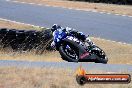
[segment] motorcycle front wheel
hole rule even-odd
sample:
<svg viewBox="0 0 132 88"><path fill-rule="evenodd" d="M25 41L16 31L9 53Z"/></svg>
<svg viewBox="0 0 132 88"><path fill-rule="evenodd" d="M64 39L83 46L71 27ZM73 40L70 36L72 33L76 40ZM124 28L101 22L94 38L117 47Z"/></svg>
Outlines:
<svg viewBox="0 0 132 88"><path fill-rule="evenodd" d="M67 45L68 44L64 44L59 47L59 52L63 60L65 60L69 62L78 62L79 60L78 51L74 48L75 47L69 44Z"/></svg>
<svg viewBox="0 0 132 88"><path fill-rule="evenodd" d="M107 64L108 60L108 59L105 53L102 49L97 46L95 46L91 51L91 53L97 55L98 58L96 59L95 63L100 63Z"/></svg>

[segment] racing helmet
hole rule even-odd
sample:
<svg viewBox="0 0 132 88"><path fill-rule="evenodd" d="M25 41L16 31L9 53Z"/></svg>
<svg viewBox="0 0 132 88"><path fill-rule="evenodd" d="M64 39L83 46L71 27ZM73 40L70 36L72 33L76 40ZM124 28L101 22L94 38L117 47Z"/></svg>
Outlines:
<svg viewBox="0 0 132 88"><path fill-rule="evenodd" d="M51 28L52 33L53 32L58 29L62 27L61 26L57 24L54 24Z"/></svg>

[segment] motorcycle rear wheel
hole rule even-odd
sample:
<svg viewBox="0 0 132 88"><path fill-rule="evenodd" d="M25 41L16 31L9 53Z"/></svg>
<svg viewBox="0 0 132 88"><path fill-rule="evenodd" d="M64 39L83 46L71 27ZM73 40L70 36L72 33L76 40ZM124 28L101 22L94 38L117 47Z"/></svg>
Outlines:
<svg viewBox="0 0 132 88"><path fill-rule="evenodd" d="M63 60L65 60L69 62L78 62L79 60L79 58L77 50L74 48L72 48L74 47L70 45L72 50L75 57L73 57L67 53L65 49L66 45L64 44L59 47L59 52Z"/></svg>

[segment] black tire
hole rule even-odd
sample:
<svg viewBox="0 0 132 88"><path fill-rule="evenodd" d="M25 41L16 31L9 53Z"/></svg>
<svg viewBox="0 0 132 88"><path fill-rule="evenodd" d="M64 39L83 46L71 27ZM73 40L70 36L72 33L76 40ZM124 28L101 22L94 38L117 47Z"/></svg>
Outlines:
<svg viewBox="0 0 132 88"><path fill-rule="evenodd" d="M95 63L103 63L103 64L107 64L108 61L108 58L106 56L105 52L100 48L98 46L94 46L99 49L99 50L96 50L94 52L98 53L96 55L99 57L96 59ZM103 55L100 55L100 53L104 53ZM101 50L99 51L99 50Z"/></svg>
<svg viewBox="0 0 132 88"><path fill-rule="evenodd" d="M59 52L63 60L65 60L69 62L78 62L79 61L79 57L76 59L71 58L71 57L66 54L63 48L63 46L62 44L59 48ZM77 50L76 52L76 53L78 57Z"/></svg>
<svg viewBox="0 0 132 88"><path fill-rule="evenodd" d="M99 58L94 62L96 63L100 63L107 64L108 60L108 58L106 56L104 60L104 58Z"/></svg>

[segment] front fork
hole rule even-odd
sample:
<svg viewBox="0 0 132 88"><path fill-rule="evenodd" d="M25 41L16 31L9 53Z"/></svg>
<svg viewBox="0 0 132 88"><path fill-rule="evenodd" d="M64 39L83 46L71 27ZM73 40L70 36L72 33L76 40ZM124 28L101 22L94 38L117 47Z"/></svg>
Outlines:
<svg viewBox="0 0 132 88"><path fill-rule="evenodd" d="M87 37L85 41L86 45L91 46L95 46L94 41L93 43L89 37Z"/></svg>

